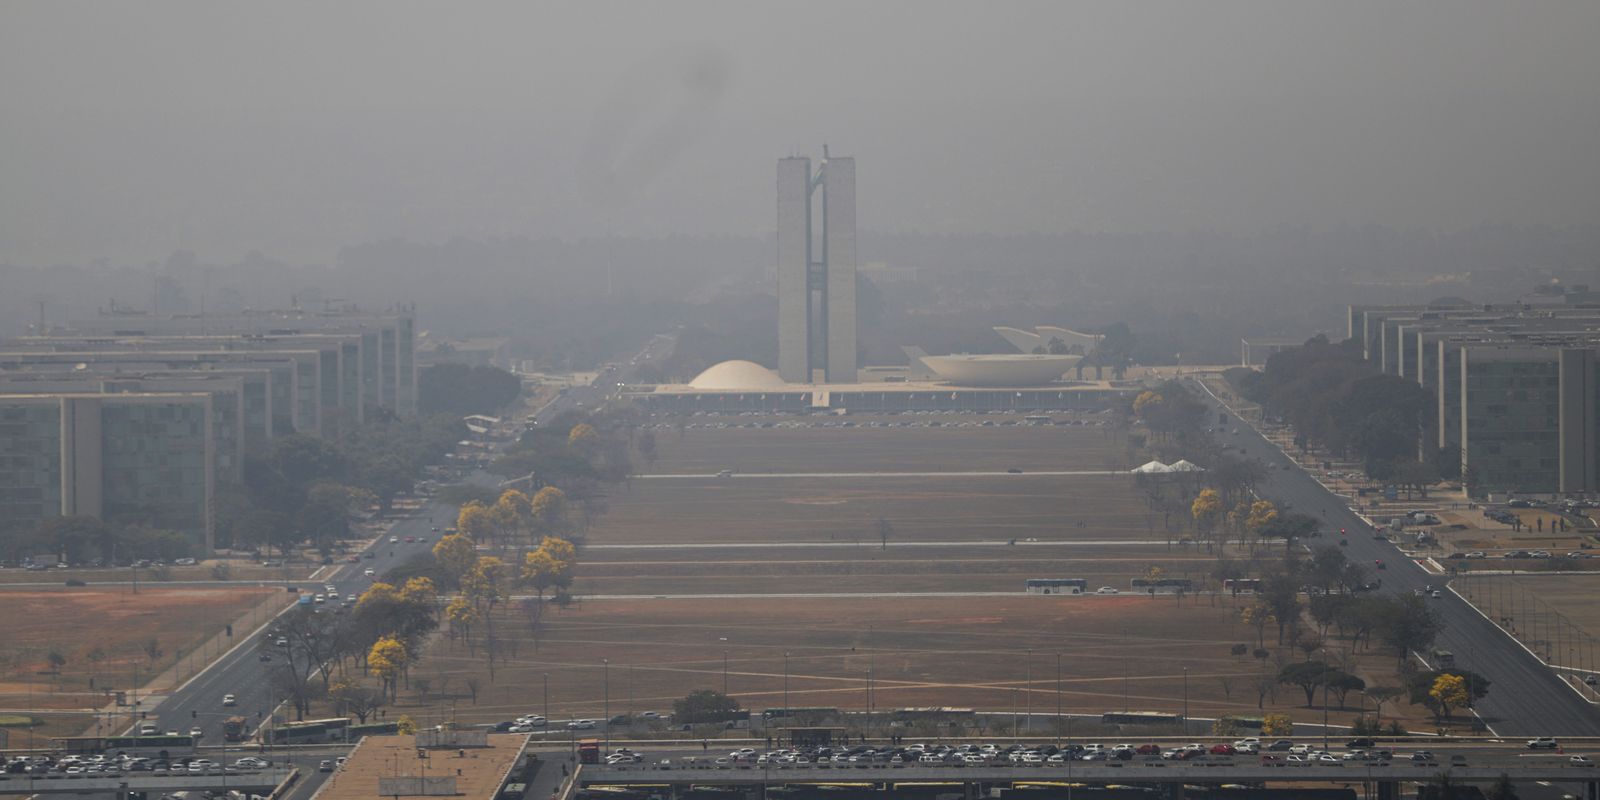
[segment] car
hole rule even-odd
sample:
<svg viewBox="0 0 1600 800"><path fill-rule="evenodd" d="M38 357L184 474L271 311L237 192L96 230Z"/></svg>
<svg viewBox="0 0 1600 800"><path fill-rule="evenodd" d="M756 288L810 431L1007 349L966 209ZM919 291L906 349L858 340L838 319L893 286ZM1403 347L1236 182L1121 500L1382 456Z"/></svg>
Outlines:
<svg viewBox="0 0 1600 800"><path fill-rule="evenodd" d="M204 731L198 727L192 727L189 731L189 736L193 737L197 739L204 737Z"/></svg>
<svg viewBox="0 0 1600 800"><path fill-rule="evenodd" d="M1114 595L1119 594L1119 590L1113 587L1107 586L1102 586L1094 592L1099 595Z"/></svg>
<svg viewBox="0 0 1600 800"><path fill-rule="evenodd" d="M319 762L318 769L321 772L331 773L334 769L334 761L325 759Z"/></svg>
<svg viewBox="0 0 1600 800"><path fill-rule="evenodd" d="M258 661L263 662L270 662L273 660L271 654L263 652L258 655Z"/></svg>
<svg viewBox="0 0 1600 800"><path fill-rule="evenodd" d="M325 592L329 595L338 595L338 588L335 584L329 583L324 585Z"/></svg>
<svg viewBox="0 0 1600 800"><path fill-rule="evenodd" d="M529 715L517 719L515 723L532 728L543 727L547 725L547 720L544 716L536 715Z"/></svg>
<svg viewBox="0 0 1600 800"><path fill-rule="evenodd" d="M1560 746L1554 737L1539 737L1534 739L1529 740L1526 744L1527 749L1556 749Z"/></svg>
<svg viewBox="0 0 1600 800"><path fill-rule="evenodd" d="M1600 684L1600 678L1592 674L1584 676L1583 681L1586 685L1593 686Z"/></svg>
<svg viewBox="0 0 1600 800"><path fill-rule="evenodd" d="M570 730L584 730L595 729L597 726L597 721L590 719L579 719L568 722L567 727Z"/></svg>
<svg viewBox="0 0 1600 800"><path fill-rule="evenodd" d="M400 543L400 538L397 536L389 536L389 544L396 544Z"/></svg>
<svg viewBox="0 0 1600 800"><path fill-rule="evenodd" d="M440 532L440 528L437 526L432 526L431 528L431 532L436 532L434 533Z"/></svg>
<svg viewBox="0 0 1600 800"><path fill-rule="evenodd" d="M237 705L236 695L229 693L231 694L225 694L222 701L222 705L225 707L233 707Z"/></svg>
<svg viewBox="0 0 1600 800"><path fill-rule="evenodd" d="M1386 568L1384 561L1380 559L1375 559L1374 564L1376 569L1385 570Z"/></svg>
<svg viewBox="0 0 1600 800"><path fill-rule="evenodd" d="M362 558L367 559L375 559L375 552L369 550L362 554Z"/></svg>
<svg viewBox="0 0 1600 800"><path fill-rule="evenodd" d="M1346 742L1345 747L1352 749L1369 749L1376 746L1375 740L1368 738L1356 738Z"/></svg>
<svg viewBox="0 0 1600 800"><path fill-rule="evenodd" d="M639 716L643 719L652 720L661 719L662 715L658 712L654 711L643 711Z"/></svg>
<svg viewBox="0 0 1600 800"><path fill-rule="evenodd" d="M373 568L366 568L363 573L365 577L375 577L376 573Z"/></svg>
<svg viewBox="0 0 1600 800"><path fill-rule="evenodd" d="M278 647L288 647L289 645L288 638L280 636L274 640L274 645Z"/></svg>
<svg viewBox="0 0 1600 800"><path fill-rule="evenodd" d="M1585 766L1593 766L1593 762L1586 755L1571 755L1568 760L1570 764Z"/></svg>
<svg viewBox="0 0 1600 800"><path fill-rule="evenodd" d="M416 536L407 536L403 539L405 543L414 543L418 540Z"/></svg>
<svg viewBox="0 0 1600 800"><path fill-rule="evenodd" d="M1431 764L1436 762L1434 754L1430 751L1423 750L1412 753L1409 760L1414 763Z"/></svg>
<svg viewBox="0 0 1600 800"><path fill-rule="evenodd" d="M1271 743L1266 749L1275 752L1288 752L1294 745L1293 740L1281 739Z"/></svg>

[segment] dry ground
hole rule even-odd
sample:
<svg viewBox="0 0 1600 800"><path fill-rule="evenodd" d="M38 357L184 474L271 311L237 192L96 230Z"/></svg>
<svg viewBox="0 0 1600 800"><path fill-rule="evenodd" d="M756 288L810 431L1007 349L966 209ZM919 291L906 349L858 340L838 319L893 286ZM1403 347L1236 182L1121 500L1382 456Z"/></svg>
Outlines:
<svg viewBox="0 0 1600 800"><path fill-rule="evenodd" d="M5 636L0 641L0 707L10 711L98 708L108 704L105 689L129 689L162 673L264 599L283 594L265 588L213 589L142 587L137 595L126 589L92 589L0 590L0 602L7 614ZM38 732L42 735L60 735L82 729L89 717L46 717L50 724ZM66 658L60 675L51 674L48 656L53 650ZM158 640L162 654L152 661L141 648L151 638ZM15 747L23 731L12 729L11 743Z"/></svg>
<svg viewBox="0 0 1600 800"><path fill-rule="evenodd" d="M1600 670L1600 603L1600 576L1582 575L1519 576L1505 575L1481 575L1453 579L1451 586L1488 616L1514 632L1523 643L1553 663L1585 670Z"/></svg>
<svg viewBox="0 0 1600 800"><path fill-rule="evenodd" d="M658 595L696 593L793 593L816 592L1021 592L1026 578L1085 578L1089 591L1104 585L1128 591L1130 579L1157 565L1169 576L1197 580L1206 578L1215 561L1203 549L1177 545L1050 546L1046 545L929 547L892 543L885 549L865 540L860 544L842 544L830 547L650 549L623 550L587 549L572 591L584 595Z"/></svg>
<svg viewBox="0 0 1600 800"><path fill-rule="evenodd" d="M547 617L536 646L526 621L514 609L501 618L499 630L510 658L490 684L481 648L474 653L458 642L439 641L412 674L429 682L430 697L402 696L402 710L430 717L455 714L463 721L494 721L543 711L542 681L548 674L551 718L556 719L669 709L673 700L696 688L722 689L725 651L728 689L747 709L783 708L786 662L789 706L866 709L869 670L875 709L938 705L1053 714L1056 707L1056 653L1061 653L1061 706L1066 713L1099 713L1110 710L1182 711L1186 671L1191 715L1258 714L1254 676L1278 666L1229 654L1234 643L1253 643L1254 631L1238 621L1235 601L1134 597L1022 597L936 598L591 601ZM1279 686L1264 705L1312 721L1299 690ZM1387 653L1362 656L1357 670L1384 681L1394 662ZM1358 696L1349 696L1350 708L1333 710L1333 719L1345 723L1357 713ZM476 675L483 686L474 705L464 687ZM1292 660L1301 656L1276 645L1268 631L1267 646Z"/></svg>
<svg viewBox="0 0 1600 800"><path fill-rule="evenodd" d="M1186 691L1192 716L1257 713L1256 677L1299 655L1268 640L1269 661L1230 655L1232 645L1255 642L1230 598L1050 597L1021 594L1028 577L1078 577L1122 589L1154 563L1176 577L1209 574L1211 560L1192 548L1168 547L1161 515L1152 514L1129 476L1043 476L1031 471L1127 469L1123 443L1102 427L1013 427L982 428L747 428L656 431L660 457L649 473L963 471L1022 469L1023 475L919 478L878 476L837 478L636 479L609 497L609 510L588 533L574 589L580 594L647 595L637 600L595 600L546 616L536 649L528 621L514 606L497 623L510 658L490 683L482 653L440 636L415 669L399 709L432 720L456 714L464 721L495 721L544 710L543 687L548 675L552 719L671 708L671 701L696 688L722 689L725 650L728 688L747 708L774 708L789 705L865 709L870 670L874 707L953 706L1046 713L1056 708L1055 655L1061 653L1063 710L1079 713L1129 709L1180 712ZM724 593L929 592L1012 591L1014 596L664 599L652 595ZM1375 683L1392 683L1393 657L1364 655L1355 667ZM1264 706L1293 710L1299 691L1274 687ZM875 524L881 516L895 529L886 549L880 549ZM1345 723L1358 712L1354 694L1334 718ZM466 686L480 684L475 704Z"/></svg>
<svg viewBox="0 0 1600 800"><path fill-rule="evenodd" d="M745 472L775 472L991 470L1082 470L1131 469L1122 444L1108 428L1077 426L999 426L999 422L1019 420L1016 415L950 416L899 415L887 417L842 417L859 423L877 419L906 422L938 420L944 427L870 428L754 428L655 430L659 459L653 464L639 467L645 473L713 473L727 468ZM947 427L953 421L990 421L995 427L961 428ZM710 417L706 421L745 424L753 418ZM809 417L806 422L821 422L825 418ZM758 421L787 418L754 418Z"/></svg>
<svg viewBox="0 0 1600 800"><path fill-rule="evenodd" d="M1162 517L1148 513L1129 476L1052 476L1000 474L995 476L934 478L889 477L694 479L637 479L610 497L610 509L587 534L588 544L644 543L663 544L722 542L877 542L876 521L882 517L894 527L893 541L985 541L1036 538L1047 540L1160 538Z"/></svg>

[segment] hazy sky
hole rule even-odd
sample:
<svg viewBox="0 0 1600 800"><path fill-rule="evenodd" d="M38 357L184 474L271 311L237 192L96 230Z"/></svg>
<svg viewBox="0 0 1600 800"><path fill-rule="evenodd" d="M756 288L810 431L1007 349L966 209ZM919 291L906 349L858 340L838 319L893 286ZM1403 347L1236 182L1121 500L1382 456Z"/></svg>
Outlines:
<svg viewBox="0 0 1600 800"><path fill-rule="evenodd" d="M710 234L765 235L773 228L774 158L821 149L857 156L860 223L866 229L957 232L1221 230L1247 233L1286 224L1324 228L1371 223L1451 230L1482 223L1594 224L1600 212L1600 2L1106 2L618 3L328 2L0 2L0 259L17 263L158 258L185 246L220 261L253 249L293 259L329 260L338 246L384 238Z"/></svg>

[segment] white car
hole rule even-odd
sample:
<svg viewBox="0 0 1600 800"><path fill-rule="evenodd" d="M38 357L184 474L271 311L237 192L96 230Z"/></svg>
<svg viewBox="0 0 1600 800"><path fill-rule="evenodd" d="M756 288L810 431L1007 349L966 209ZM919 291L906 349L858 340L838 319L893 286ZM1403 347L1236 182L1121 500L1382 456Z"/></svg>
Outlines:
<svg viewBox="0 0 1600 800"><path fill-rule="evenodd" d="M568 730L584 730L595 729L597 726L597 721L590 719L581 719L570 721L567 725Z"/></svg>
<svg viewBox="0 0 1600 800"><path fill-rule="evenodd" d="M388 539L390 544L397 544L401 541L398 536L392 536Z"/></svg>
<svg viewBox="0 0 1600 800"><path fill-rule="evenodd" d="M189 732L190 736L196 739L203 738L204 732L200 727L192 727Z"/></svg>
<svg viewBox="0 0 1600 800"><path fill-rule="evenodd" d="M547 724L547 720L544 716L536 715L527 715L517 719L516 722L520 725L532 727L543 727Z"/></svg>
<svg viewBox="0 0 1600 800"><path fill-rule="evenodd" d="M370 578L375 576L376 574L375 570L371 568L364 569L364 576Z"/></svg>
<svg viewBox="0 0 1600 800"><path fill-rule="evenodd" d="M222 705L225 707L233 707L237 705L236 696L230 693L231 694L225 694L222 701Z"/></svg>
<svg viewBox="0 0 1600 800"><path fill-rule="evenodd" d="M1096 594L1101 595L1114 595L1119 594L1119 590L1113 587L1107 586L1103 586L1096 590Z"/></svg>
<svg viewBox="0 0 1600 800"><path fill-rule="evenodd" d="M659 712L653 711L645 711L640 714L641 719L655 720L663 718Z"/></svg>

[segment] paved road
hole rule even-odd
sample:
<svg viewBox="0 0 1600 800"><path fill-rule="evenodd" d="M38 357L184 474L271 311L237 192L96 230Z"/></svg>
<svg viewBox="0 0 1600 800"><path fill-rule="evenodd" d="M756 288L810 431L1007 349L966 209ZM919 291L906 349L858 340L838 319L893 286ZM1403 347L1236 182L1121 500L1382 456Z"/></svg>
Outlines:
<svg viewBox="0 0 1600 800"><path fill-rule="evenodd" d="M1600 712L1518 643L1453 592L1446 592L1441 599L1432 601L1447 625L1436 646L1454 653L1458 666L1481 674L1493 681L1489 694L1477 704L1480 717L1497 735L1518 736L1551 735L1600 736ZM1339 528L1348 530L1347 556L1381 578L1384 592L1408 593L1428 585L1441 586L1447 578L1428 573L1386 541L1374 540L1371 528L1334 495L1303 470L1291 467L1291 461L1275 446L1246 424L1231 425L1240 433L1226 436L1226 444L1244 448L1244 455L1280 467L1270 471L1257 490L1280 506L1325 519L1324 529L1335 536L1318 542L1336 541ZM1212 406L1212 413L1226 409L1202 387L1200 393ZM1376 571L1374 562L1382 560L1387 568Z"/></svg>
<svg viewBox="0 0 1600 800"><path fill-rule="evenodd" d="M203 744L221 744L223 720L236 714L248 717L252 728L257 727L279 700L268 677L273 663L261 662L258 655L264 648L258 646L262 633L235 629L235 647L159 703L144 722L154 722L162 730L188 731L198 726L204 733ZM342 563L322 578L295 583L303 590L322 594L325 583L335 585L340 596L363 593L373 580L363 574L368 568L380 575L429 547L441 536L432 529L451 526L456 514L456 507L430 502L418 513L395 522L389 536L381 537L364 550L360 564ZM618 392L615 384L632 372L632 364L602 370L590 386L572 388L539 410L535 421L547 420L567 410L596 407ZM641 352L638 361L645 362L670 354L671 338L658 336ZM223 707L223 696L234 693L237 706ZM409 535L423 540L409 544L404 541ZM473 479L490 480L482 472Z"/></svg>
<svg viewBox="0 0 1600 800"><path fill-rule="evenodd" d="M1126 470L1068 470L998 471L985 471L838 472L737 472L727 475L716 473L678 473L633 475L632 479L653 480L813 479L824 478L936 478L959 477L991 477L1012 478L1047 477L1124 476L1130 473Z"/></svg>

